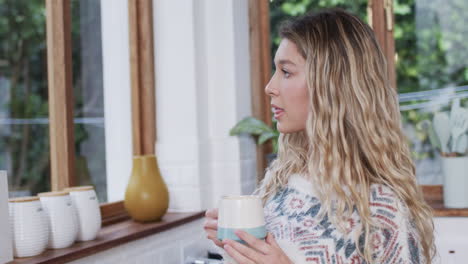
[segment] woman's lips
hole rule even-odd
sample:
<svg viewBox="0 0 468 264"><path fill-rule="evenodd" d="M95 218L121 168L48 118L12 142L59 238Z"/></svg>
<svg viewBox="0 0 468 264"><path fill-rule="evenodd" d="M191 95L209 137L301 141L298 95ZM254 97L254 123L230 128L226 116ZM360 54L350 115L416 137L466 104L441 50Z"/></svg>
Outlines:
<svg viewBox="0 0 468 264"><path fill-rule="evenodd" d="M284 113L284 109L277 107L276 105L272 105L272 111L274 114L274 118L277 119L283 115Z"/></svg>

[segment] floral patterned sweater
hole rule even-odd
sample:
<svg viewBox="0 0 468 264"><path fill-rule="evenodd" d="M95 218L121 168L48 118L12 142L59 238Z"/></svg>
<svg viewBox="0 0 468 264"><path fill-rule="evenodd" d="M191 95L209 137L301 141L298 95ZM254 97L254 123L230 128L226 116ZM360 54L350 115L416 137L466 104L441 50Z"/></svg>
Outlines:
<svg viewBox="0 0 468 264"><path fill-rule="evenodd" d="M314 193L312 184L304 178L298 175L292 175L287 185L281 189L266 202L264 209L267 227L267 231L273 234L280 246L294 263L341 264L351 264L366 263L359 255L356 244L352 239L357 232L357 228L360 224L359 217L355 211L346 224L349 233L345 234L340 232L329 220L327 216L319 219L318 214L321 204ZM422 256L414 226L410 223L409 211L392 192L389 188L382 185L373 184L371 188L371 198L370 202L372 218L382 227L371 232L370 238L373 251L373 257L376 263L384 264L397 263L422 263Z"/></svg>

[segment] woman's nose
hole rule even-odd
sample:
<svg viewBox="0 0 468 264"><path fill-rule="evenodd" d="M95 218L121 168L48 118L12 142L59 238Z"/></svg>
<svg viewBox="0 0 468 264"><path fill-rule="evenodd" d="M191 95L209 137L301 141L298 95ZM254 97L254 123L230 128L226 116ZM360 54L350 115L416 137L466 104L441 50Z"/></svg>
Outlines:
<svg viewBox="0 0 468 264"><path fill-rule="evenodd" d="M269 96L273 96L277 94L277 93L274 88L273 85L273 76L268 83L265 88L265 93Z"/></svg>

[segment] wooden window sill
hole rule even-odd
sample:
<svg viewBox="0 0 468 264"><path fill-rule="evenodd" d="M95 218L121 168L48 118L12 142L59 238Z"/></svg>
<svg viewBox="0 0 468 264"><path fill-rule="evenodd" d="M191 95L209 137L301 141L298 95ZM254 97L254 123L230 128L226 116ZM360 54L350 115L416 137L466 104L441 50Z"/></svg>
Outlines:
<svg viewBox="0 0 468 264"><path fill-rule="evenodd" d="M14 264L51 263L55 264L60 263L65 263L92 255L119 245L168 230L201 218L204 216L204 212L195 212L193 213L167 213L160 222L145 223L141 223L130 220L126 220L103 227L95 240L84 242L76 242L70 247L62 249L49 249L37 256L26 258L17 258L7 264Z"/></svg>
<svg viewBox="0 0 468 264"><path fill-rule="evenodd" d="M444 207L443 198L443 189L442 185L422 185L423 192L426 200L429 205L433 208L433 212L435 217L468 217L468 208L448 208Z"/></svg>
<svg viewBox="0 0 468 264"><path fill-rule="evenodd" d="M434 202L428 202L431 207L433 208L433 212L435 217L468 217L468 208L448 208L444 207L443 202L444 201L438 201Z"/></svg>

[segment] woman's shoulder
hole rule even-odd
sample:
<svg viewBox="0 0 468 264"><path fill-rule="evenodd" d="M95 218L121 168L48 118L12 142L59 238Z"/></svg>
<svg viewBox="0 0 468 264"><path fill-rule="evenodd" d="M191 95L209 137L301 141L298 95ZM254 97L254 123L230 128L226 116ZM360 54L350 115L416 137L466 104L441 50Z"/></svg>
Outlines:
<svg viewBox="0 0 468 264"><path fill-rule="evenodd" d="M412 220L410 211L407 206L396 194L390 187L379 184L372 184L370 191L370 203L371 217L376 225L373 229L371 240L375 255L380 257L380 263L401 263L395 260L403 261L405 263L421 263L420 260L422 259L419 240L419 236Z"/></svg>
<svg viewBox="0 0 468 264"><path fill-rule="evenodd" d="M402 213L408 213L406 205L397 195L391 188L385 185L381 184L371 184L370 189L370 196L369 200L371 209L382 208L386 208L392 211L398 211Z"/></svg>
<svg viewBox="0 0 468 264"><path fill-rule="evenodd" d="M408 225L411 226L410 221L411 215L409 210L407 206L396 194L390 187L380 184L372 184L370 188L370 196L369 200L370 204L371 217L380 225L384 227L393 229L395 230L400 229L404 226L408 227Z"/></svg>
<svg viewBox="0 0 468 264"><path fill-rule="evenodd" d="M288 177L287 187L294 188L299 190L305 193L312 194L315 192L313 186L314 186L311 180L307 179L306 176L299 174L293 174Z"/></svg>

